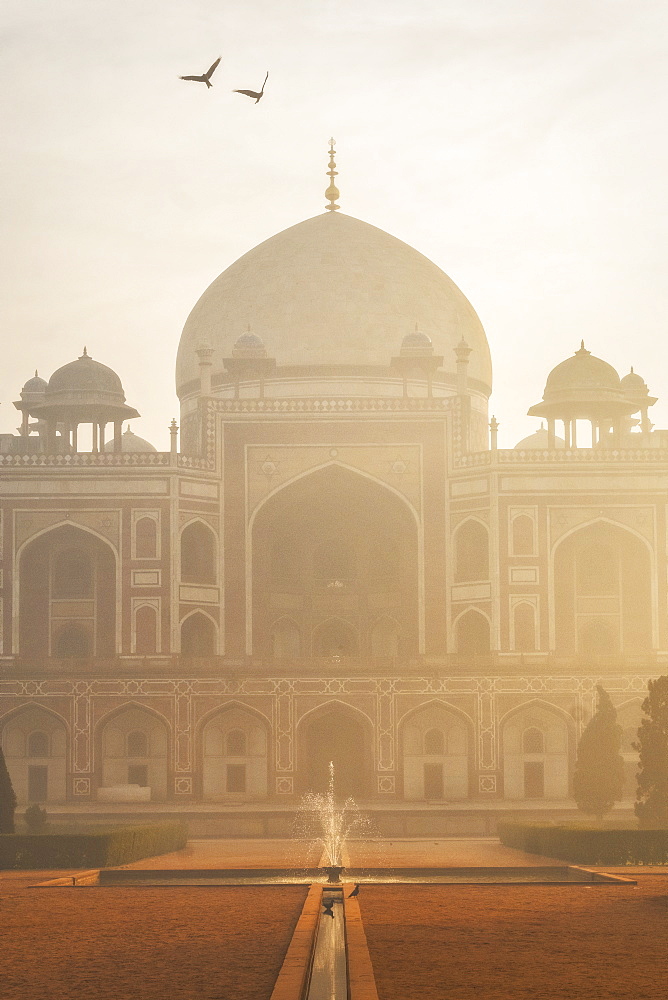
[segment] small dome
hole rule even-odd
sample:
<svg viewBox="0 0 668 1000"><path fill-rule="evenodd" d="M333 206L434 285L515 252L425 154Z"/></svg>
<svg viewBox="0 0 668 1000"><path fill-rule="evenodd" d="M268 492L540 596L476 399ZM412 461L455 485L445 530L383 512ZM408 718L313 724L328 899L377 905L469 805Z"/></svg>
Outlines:
<svg viewBox="0 0 668 1000"><path fill-rule="evenodd" d="M45 393L48 383L42 378L38 376L37 369L34 376L25 383L22 389L22 393Z"/></svg>
<svg viewBox="0 0 668 1000"><path fill-rule="evenodd" d="M249 331L237 339L233 347L232 354L233 357L250 358L265 358L267 354L264 341L257 335Z"/></svg>
<svg viewBox="0 0 668 1000"><path fill-rule="evenodd" d="M59 368L50 378L46 392L48 396L58 393L90 393L103 394L114 397L114 401L124 402L125 397L120 379L112 369L92 359L84 347L84 353L76 360Z"/></svg>
<svg viewBox="0 0 668 1000"><path fill-rule="evenodd" d="M634 395L648 395L649 391L647 385L640 375L637 374L632 367L629 373L622 378L620 383L624 392Z"/></svg>
<svg viewBox="0 0 668 1000"><path fill-rule="evenodd" d="M414 332L408 334L403 338L400 351L401 356L420 356L433 354L433 344L430 337L416 329Z"/></svg>
<svg viewBox="0 0 668 1000"><path fill-rule="evenodd" d="M619 375L611 365L601 359L594 356L585 347L582 341L581 347L574 355L555 367L548 376L546 383L544 397L547 402L548 396L575 391L580 392L619 392L620 386Z"/></svg>
<svg viewBox="0 0 668 1000"><path fill-rule="evenodd" d="M121 435L121 451L124 453L142 453L151 452L155 453L157 450L151 443L133 433L129 428ZM113 452L114 448L114 442L112 438L111 440L106 442L104 448L105 452Z"/></svg>
<svg viewBox="0 0 668 1000"><path fill-rule="evenodd" d="M537 431L521 440L514 446L515 450L548 450L548 431L543 425ZM565 442L562 438L555 435L554 444L554 448L565 448Z"/></svg>

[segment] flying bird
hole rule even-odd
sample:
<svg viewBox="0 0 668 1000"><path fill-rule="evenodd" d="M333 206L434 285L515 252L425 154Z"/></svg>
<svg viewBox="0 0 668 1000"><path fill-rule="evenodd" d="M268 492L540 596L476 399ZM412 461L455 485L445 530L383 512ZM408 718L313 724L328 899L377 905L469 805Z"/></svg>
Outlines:
<svg viewBox="0 0 668 1000"><path fill-rule="evenodd" d="M218 57L206 72L202 75L191 75L178 77L182 80L201 82L205 83L208 89L212 87L210 80L211 77L221 60L221 57Z"/></svg>
<svg viewBox="0 0 668 1000"><path fill-rule="evenodd" d="M360 891L360 883L356 883L354 888L349 895L348 898L350 898L358 896Z"/></svg>
<svg viewBox="0 0 668 1000"><path fill-rule="evenodd" d="M243 89L233 90L233 92L242 94L256 99L255 100L256 105L259 102L263 95L265 85L269 74L267 70L267 72L260 92L256 92L251 90L247 90Z"/></svg>

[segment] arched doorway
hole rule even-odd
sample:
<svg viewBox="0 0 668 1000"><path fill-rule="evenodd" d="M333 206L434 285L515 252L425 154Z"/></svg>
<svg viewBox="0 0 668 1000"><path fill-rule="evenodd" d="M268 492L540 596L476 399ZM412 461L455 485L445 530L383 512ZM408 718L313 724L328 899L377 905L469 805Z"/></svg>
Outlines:
<svg viewBox="0 0 668 1000"><path fill-rule="evenodd" d="M73 525L62 525L40 536L26 546L21 555L19 569L19 651L21 656L69 658L91 656L114 656L116 617L116 562L112 548L96 536Z"/></svg>
<svg viewBox="0 0 668 1000"><path fill-rule="evenodd" d="M443 705L432 703L414 711L401 726L401 741L403 757L404 798L408 800L459 800L469 798L469 758L470 726L460 714Z"/></svg>
<svg viewBox="0 0 668 1000"><path fill-rule="evenodd" d="M301 656L348 656L371 657L376 640L372 637L380 613L396 622L397 657L416 655L418 648L418 549L417 524L407 505L389 489L351 470L334 464L306 475L277 492L260 508L253 526L253 650L270 658L274 655L274 626L279 615L289 615L303 639Z"/></svg>
<svg viewBox="0 0 668 1000"><path fill-rule="evenodd" d="M579 529L559 544L554 556L555 644L558 652L583 654L589 656L644 652L652 648L651 587L651 568L650 555L646 545L630 531L604 521L600 521Z"/></svg>
<svg viewBox="0 0 668 1000"><path fill-rule="evenodd" d="M35 705L26 707L12 714L0 724L1 743L12 782L19 804L66 802L66 773L67 731L64 721L51 712Z"/></svg>
<svg viewBox="0 0 668 1000"><path fill-rule="evenodd" d="M546 706L535 703L519 709L505 720L502 730L504 781L504 798L509 799L548 799L557 800L569 798L569 779L574 742L573 727L561 713Z"/></svg>
<svg viewBox="0 0 668 1000"><path fill-rule="evenodd" d="M202 729L201 739L202 753L202 796L205 801L236 801L240 802L266 799L268 790L268 779L267 775L268 751L267 725L255 714L237 706L229 706L222 708L207 720Z"/></svg>
<svg viewBox="0 0 668 1000"><path fill-rule="evenodd" d="M351 796L359 801L370 796L373 758L371 726L362 714L339 704L332 704L312 712L298 726L298 762L300 790L324 793L329 789L329 761L334 764L336 798L341 800Z"/></svg>
<svg viewBox="0 0 668 1000"><path fill-rule="evenodd" d="M168 766L169 734L166 722L153 712L131 703L102 722L99 734L101 765L101 787L108 789L119 789L119 797L122 802L123 789L130 785L151 790L147 793L152 801L164 801L168 796ZM107 800L113 801L114 792L106 792Z"/></svg>

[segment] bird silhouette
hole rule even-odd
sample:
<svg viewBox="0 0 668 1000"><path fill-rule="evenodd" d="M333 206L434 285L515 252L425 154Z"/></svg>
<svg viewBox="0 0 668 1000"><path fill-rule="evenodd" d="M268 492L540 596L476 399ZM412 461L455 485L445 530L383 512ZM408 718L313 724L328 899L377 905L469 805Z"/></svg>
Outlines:
<svg viewBox="0 0 668 1000"><path fill-rule="evenodd" d="M348 898L350 898L358 896L360 891L360 883L356 883L354 888L349 895Z"/></svg>
<svg viewBox="0 0 668 1000"><path fill-rule="evenodd" d="M323 908L324 906L323 916L327 915L334 919L333 909L334 902L333 898L328 900L323 900Z"/></svg>
<svg viewBox="0 0 668 1000"><path fill-rule="evenodd" d="M221 57L218 57L206 72L202 75L196 75L180 76L179 79L183 80L201 82L205 83L208 89L212 87L210 80L211 77L221 60Z"/></svg>
<svg viewBox="0 0 668 1000"><path fill-rule="evenodd" d="M261 91L257 92L250 90L241 89L233 90L233 92L242 94L256 99L255 100L256 105L259 102L263 95L265 85L268 78L269 72L267 71L262 87Z"/></svg>

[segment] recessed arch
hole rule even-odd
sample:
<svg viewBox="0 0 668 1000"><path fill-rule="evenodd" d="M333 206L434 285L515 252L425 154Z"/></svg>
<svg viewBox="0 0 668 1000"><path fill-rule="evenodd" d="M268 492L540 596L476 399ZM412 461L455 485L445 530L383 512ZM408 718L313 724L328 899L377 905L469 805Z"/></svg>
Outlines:
<svg viewBox="0 0 668 1000"><path fill-rule="evenodd" d="M195 517L186 522L182 527L179 534L180 568L180 577L183 584L204 585L215 585L217 581L217 557L219 541L216 532L208 522L201 518Z"/></svg>
<svg viewBox="0 0 668 1000"><path fill-rule="evenodd" d="M171 724L159 710L132 700L111 709L96 722L94 735L99 765L99 782L105 801L127 801L127 795L138 801L165 801L169 794L169 767L171 740ZM140 742L140 733L144 737Z"/></svg>
<svg viewBox="0 0 668 1000"><path fill-rule="evenodd" d="M70 747L70 728L67 720L54 710L38 702L27 702L13 708L0 717L0 744L3 748L8 770L20 805L36 802L43 803L65 802L67 798L67 764Z"/></svg>
<svg viewBox="0 0 668 1000"><path fill-rule="evenodd" d="M366 798L371 794L374 769L373 723L364 711L333 698L308 711L299 719L296 729L297 761L297 780L300 791L326 792L329 785L329 763L334 763L335 795L343 799L351 796L358 800Z"/></svg>
<svg viewBox="0 0 668 1000"><path fill-rule="evenodd" d="M359 655L359 631L348 621L342 617L332 616L314 626L311 637L313 655L321 658L342 657L353 657Z"/></svg>
<svg viewBox="0 0 668 1000"><path fill-rule="evenodd" d="M533 699L528 702L513 706L499 719L499 731L501 740L505 798L510 800L527 799L548 799L559 800L568 798L571 772L575 746L575 721L565 710L542 699Z"/></svg>
<svg viewBox="0 0 668 1000"><path fill-rule="evenodd" d="M459 800L468 798L472 769L472 754L474 746L474 728L467 714L439 699L431 699L425 703L412 707L400 719L398 729L399 743L401 750L404 799L409 801L432 800Z"/></svg>
<svg viewBox="0 0 668 1000"><path fill-rule="evenodd" d="M651 543L639 532L630 526L606 516L597 516L572 527L553 543L550 553L549 568L551 648L563 654L604 655L647 652L658 646L656 559ZM611 551L605 565L596 566L596 545ZM579 568L579 561L589 558L589 563ZM598 619L601 626L597 629L594 623Z"/></svg>
<svg viewBox="0 0 668 1000"><path fill-rule="evenodd" d="M263 596L264 578L271 573L263 566L271 549L264 537L257 539L256 535L265 531L269 519L277 517L281 507L276 507L275 503L286 505L283 495L291 489L303 488L315 496L328 497L330 503L335 503L338 490L325 490L323 476L342 476L354 495L377 490L376 501L388 505L394 518L405 524L399 535L403 545L405 567L396 582L402 587L402 599L398 604L413 621L409 630L404 627L406 651L409 655L424 650L424 583L423 528L419 513L403 493L377 477L340 461L328 461L302 471L274 487L256 505L248 517L246 539L246 652L261 651L268 644L265 607L266 602ZM296 537L290 526L277 521L273 537ZM349 573L345 581L340 581L336 575L320 585L340 589L351 585ZM291 506L295 517L309 517L308 505L295 503ZM281 574L274 565L271 571L275 580L283 575L290 589L297 575ZM299 557L305 568L310 566L310 553L305 550ZM369 629L366 623L361 628L365 646L369 643ZM381 531L386 522L381 518L376 521L377 530ZM310 624L306 621L303 633L310 634ZM297 535L301 547L303 541L303 532ZM360 578L355 587L366 586ZM325 526L328 518L322 517L320 524Z"/></svg>
<svg viewBox="0 0 668 1000"><path fill-rule="evenodd" d="M469 607L461 612L455 619L453 623L457 653L464 655L488 655L491 649L491 623L489 615L478 607Z"/></svg>
<svg viewBox="0 0 668 1000"><path fill-rule="evenodd" d="M238 701L232 701L216 707L208 712L199 722L197 728L197 755L201 762L201 792L205 801L244 801L266 799L268 792L268 769L272 727L266 716Z"/></svg>
<svg viewBox="0 0 668 1000"><path fill-rule="evenodd" d="M218 626L213 616L203 609L194 609L182 618L180 623L181 655L188 657L202 658L217 655L218 631Z"/></svg>
<svg viewBox="0 0 668 1000"><path fill-rule="evenodd" d="M18 610L18 628L13 630L13 652L22 656L38 658L58 655L56 636L68 625L76 626L81 634L86 633L89 649L83 650L83 641L78 645L66 642L62 656L79 655L112 656L120 649L121 625L118 551L110 540L90 527L69 519L62 520L37 531L20 545L15 556L13 590L15 605ZM56 571L64 556L78 552L90 569L92 585L76 597L63 591L61 584L68 582Z"/></svg>

